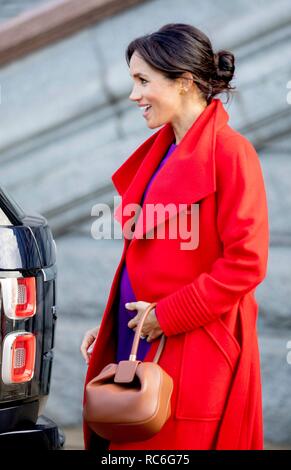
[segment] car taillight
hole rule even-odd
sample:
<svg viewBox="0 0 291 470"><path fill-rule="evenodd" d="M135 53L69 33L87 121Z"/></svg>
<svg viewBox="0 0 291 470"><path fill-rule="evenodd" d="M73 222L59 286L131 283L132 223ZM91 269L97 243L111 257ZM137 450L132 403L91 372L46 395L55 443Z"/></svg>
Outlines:
<svg viewBox="0 0 291 470"><path fill-rule="evenodd" d="M9 318L14 320L30 318L35 315L36 309L36 285L34 277L28 277L24 278L8 278L0 280L1 284L4 313Z"/></svg>
<svg viewBox="0 0 291 470"><path fill-rule="evenodd" d="M34 334L23 331L11 333L4 338L3 344L2 367L2 379L5 384L20 383L28 382L33 378L35 365L36 345L36 338Z"/></svg>

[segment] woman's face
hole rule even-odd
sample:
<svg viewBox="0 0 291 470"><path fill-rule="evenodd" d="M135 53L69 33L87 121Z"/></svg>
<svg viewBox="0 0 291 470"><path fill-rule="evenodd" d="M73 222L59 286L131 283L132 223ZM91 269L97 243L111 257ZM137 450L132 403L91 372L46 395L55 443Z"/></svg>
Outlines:
<svg viewBox="0 0 291 470"><path fill-rule="evenodd" d="M159 127L169 122L173 122L179 115L182 111L182 100L179 91L181 87L178 80L172 80L168 79L159 71L153 68L146 62L134 51L130 61L130 74L134 82L132 92L128 98L141 107L142 113L147 122L148 128L154 128ZM149 109L145 108L144 105L150 105Z"/></svg>

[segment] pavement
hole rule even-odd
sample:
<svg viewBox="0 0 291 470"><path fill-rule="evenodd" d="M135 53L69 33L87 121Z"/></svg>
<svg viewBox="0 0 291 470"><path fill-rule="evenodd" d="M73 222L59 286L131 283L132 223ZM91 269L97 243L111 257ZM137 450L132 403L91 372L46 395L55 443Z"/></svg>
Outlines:
<svg viewBox="0 0 291 470"><path fill-rule="evenodd" d="M61 429L65 435L65 442L63 450L84 450L83 437L82 427L78 426L80 427L62 427Z"/></svg>
<svg viewBox="0 0 291 470"><path fill-rule="evenodd" d="M65 445L64 446L64 450L84 450L83 439L82 427L63 427L61 428L64 433L66 437ZM265 442L264 450L291 450L291 443L277 443Z"/></svg>

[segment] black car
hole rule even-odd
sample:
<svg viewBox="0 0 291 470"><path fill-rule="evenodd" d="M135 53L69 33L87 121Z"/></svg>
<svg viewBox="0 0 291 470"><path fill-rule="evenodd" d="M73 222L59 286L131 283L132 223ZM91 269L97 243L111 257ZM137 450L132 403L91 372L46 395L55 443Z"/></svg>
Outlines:
<svg viewBox="0 0 291 470"><path fill-rule="evenodd" d="M0 305L1 309L0 330L0 449L34 446L45 449L58 449L63 443L63 437L55 423L42 415L49 392L53 358L54 336L56 320L56 246L50 229L45 218L37 214L27 215L6 191L0 188Z"/></svg>

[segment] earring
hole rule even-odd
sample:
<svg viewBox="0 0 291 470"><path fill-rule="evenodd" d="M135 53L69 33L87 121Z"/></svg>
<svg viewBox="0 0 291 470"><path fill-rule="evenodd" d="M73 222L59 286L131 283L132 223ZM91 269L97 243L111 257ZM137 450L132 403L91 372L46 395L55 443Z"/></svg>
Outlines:
<svg viewBox="0 0 291 470"><path fill-rule="evenodd" d="M179 94L181 95L185 95L187 91L185 88L181 88Z"/></svg>

